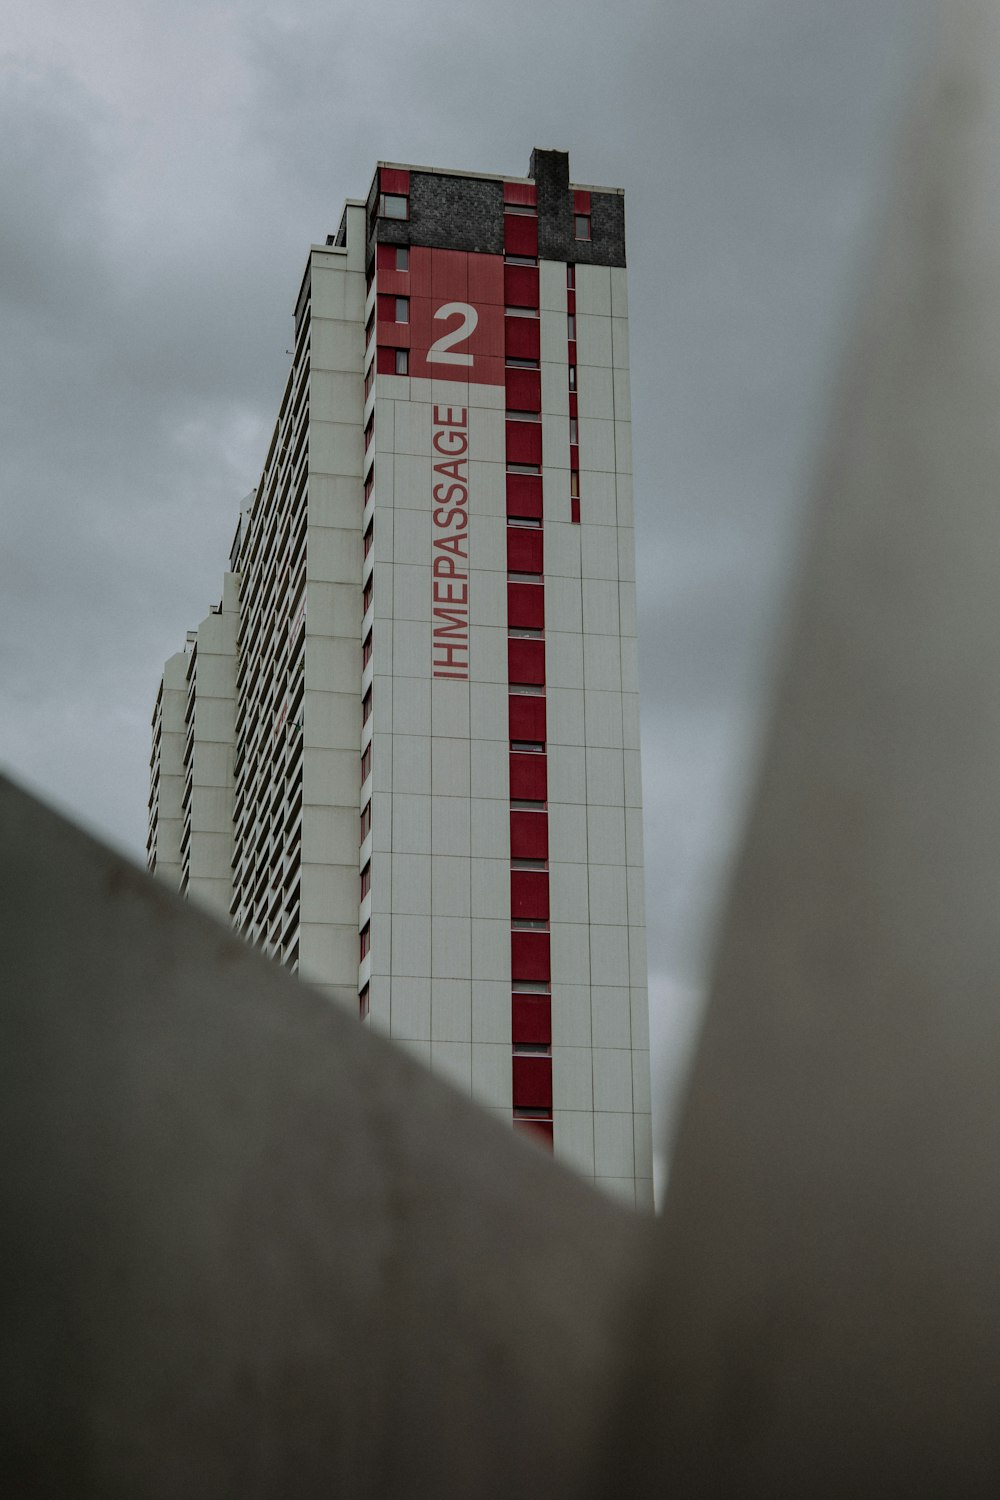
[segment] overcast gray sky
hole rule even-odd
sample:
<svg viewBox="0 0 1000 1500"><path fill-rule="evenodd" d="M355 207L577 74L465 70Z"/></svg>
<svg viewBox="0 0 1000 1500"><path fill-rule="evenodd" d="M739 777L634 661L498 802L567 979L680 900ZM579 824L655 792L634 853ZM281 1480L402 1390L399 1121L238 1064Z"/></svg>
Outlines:
<svg viewBox="0 0 1000 1500"><path fill-rule="evenodd" d="M887 164L923 0L648 0L616 6L536 0L324 0L7 0L0 67L0 229L2 537L0 759L7 769L133 856L144 859L150 713L162 663L218 597L240 499L256 481L286 373L292 308L308 246L336 229L344 197L365 193L377 158L522 175L533 145L568 149L574 180L626 187L631 303L651 989L661 1102L667 1099L703 970L706 936L738 827L802 505Z"/></svg>

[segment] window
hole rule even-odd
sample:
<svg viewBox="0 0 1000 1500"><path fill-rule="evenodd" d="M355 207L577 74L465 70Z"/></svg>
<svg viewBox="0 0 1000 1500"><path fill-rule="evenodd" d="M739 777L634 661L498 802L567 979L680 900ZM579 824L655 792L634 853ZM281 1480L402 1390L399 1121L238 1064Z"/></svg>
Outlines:
<svg viewBox="0 0 1000 1500"><path fill-rule="evenodd" d="M369 800L366 804L360 816L360 841L362 845L369 835L371 831L371 801Z"/></svg>
<svg viewBox="0 0 1000 1500"><path fill-rule="evenodd" d="M505 316L510 317L517 317L539 319L539 308L508 306L505 309Z"/></svg>
<svg viewBox="0 0 1000 1500"><path fill-rule="evenodd" d="M540 363L538 359L518 358L507 356L505 360L506 367L528 369L540 369Z"/></svg>
<svg viewBox="0 0 1000 1500"><path fill-rule="evenodd" d="M362 720L363 724L366 723L371 716L372 710L372 689L370 686L363 698L362 711L363 709Z"/></svg>
<svg viewBox="0 0 1000 1500"><path fill-rule="evenodd" d="M362 784L367 780L371 772L372 758L372 747L370 741L361 758L361 776Z"/></svg>
<svg viewBox="0 0 1000 1500"><path fill-rule="evenodd" d="M365 451L367 451L372 441L374 426L374 413L369 419L364 430L364 443Z"/></svg>
<svg viewBox="0 0 1000 1500"><path fill-rule="evenodd" d="M409 269L409 247L396 247L395 252L395 268L397 272L407 272Z"/></svg>
<svg viewBox="0 0 1000 1500"><path fill-rule="evenodd" d="M569 367L569 391L574 392L577 390L577 371L576 366L571 364Z"/></svg>
<svg viewBox="0 0 1000 1500"><path fill-rule="evenodd" d="M395 297L395 322L398 324L408 324L409 320L409 298L403 297Z"/></svg>
<svg viewBox="0 0 1000 1500"><path fill-rule="evenodd" d="M367 956L370 950L370 922L365 924L360 933L360 956L362 960Z"/></svg>
<svg viewBox="0 0 1000 1500"><path fill-rule="evenodd" d="M408 374L408 358L409 350L404 348L397 348L395 351L395 374L400 375L404 375Z"/></svg>
<svg viewBox="0 0 1000 1500"><path fill-rule="evenodd" d="M578 418L570 416L570 443L574 445L578 444L579 440L578 431Z"/></svg>
<svg viewBox="0 0 1000 1500"><path fill-rule="evenodd" d="M373 521L371 521L366 530L363 537L363 554L366 558L371 550L373 543Z"/></svg>
<svg viewBox="0 0 1000 1500"><path fill-rule="evenodd" d="M576 317L574 313L570 313L567 317L567 334L569 342L576 340Z"/></svg>
<svg viewBox="0 0 1000 1500"><path fill-rule="evenodd" d="M361 900L363 901L370 891L371 885L371 863L368 861L361 872L360 882Z"/></svg>
<svg viewBox="0 0 1000 1500"><path fill-rule="evenodd" d="M374 476L375 470L373 464L366 477L364 483L364 501L367 502L373 492L374 482Z"/></svg>
<svg viewBox="0 0 1000 1500"><path fill-rule="evenodd" d="M505 417L507 421L516 421L541 422L541 412L538 410L516 409L507 409L505 413Z"/></svg>
<svg viewBox="0 0 1000 1500"><path fill-rule="evenodd" d="M362 1021L368 1017L370 1008L370 992L369 985L366 984L360 992L359 997L359 1014Z"/></svg>
<svg viewBox="0 0 1000 1500"><path fill-rule="evenodd" d="M375 362L373 359L369 365L365 376L364 387L364 393L366 397L370 392L374 381L375 369Z"/></svg>
<svg viewBox="0 0 1000 1500"><path fill-rule="evenodd" d="M405 195L386 193L381 193L379 204L379 215L385 218L403 220L408 219L408 199Z"/></svg>
<svg viewBox="0 0 1000 1500"><path fill-rule="evenodd" d="M373 598L373 578L370 576L364 586L363 597L363 613L366 614L371 606Z"/></svg>
<svg viewBox="0 0 1000 1500"><path fill-rule="evenodd" d="M574 217L575 235L575 239L589 241L591 238L591 219L590 215L577 214Z"/></svg>
<svg viewBox="0 0 1000 1500"><path fill-rule="evenodd" d="M571 263L566 266L566 284L568 289L575 289L575 265Z"/></svg>
<svg viewBox="0 0 1000 1500"><path fill-rule="evenodd" d="M371 659L372 655L372 632L369 631L363 643L363 666L366 666Z"/></svg>
<svg viewBox="0 0 1000 1500"><path fill-rule="evenodd" d="M506 264L510 265L537 266L537 257L514 254L507 253L504 258Z"/></svg>
<svg viewBox="0 0 1000 1500"><path fill-rule="evenodd" d="M537 207L533 205L524 204L504 203L504 213L507 214L537 217Z"/></svg>
<svg viewBox="0 0 1000 1500"><path fill-rule="evenodd" d="M365 332L366 344L371 341L375 326L375 310L373 309L368 319Z"/></svg>
<svg viewBox="0 0 1000 1500"><path fill-rule="evenodd" d="M579 470L572 470L570 477L570 492L572 497L579 498L580 494Z"/></svg>

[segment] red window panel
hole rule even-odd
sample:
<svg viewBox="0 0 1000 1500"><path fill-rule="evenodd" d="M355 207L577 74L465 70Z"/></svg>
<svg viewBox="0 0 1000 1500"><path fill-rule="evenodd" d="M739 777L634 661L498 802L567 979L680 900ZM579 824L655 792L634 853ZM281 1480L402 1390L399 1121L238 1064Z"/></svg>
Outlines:
<svg viewBox="0 0 1000 1500"><path fill-rule="evenodd" d="M360 956L362 960L366 957L370 950L370 923L366 923L360 933Z"/></svg>
<svg viewBox="0 0 1000 1500"><path fill-rule="evenodd" d="M506 454L508 463L542 465L542 426L538 421L530 422L506 421Z"/></svg>
<svg viewBox="0 0 1000 1500"><path fill-rule="evenodd" d="M547 980L552 974L552 966L549 961L549 933L521 932L513 932L510 936L510 971L512 980Z"/></svg>
<svg viewBox="0 0 1000 1500"><path fill-rule="evenodd" d="M510 307L539 308L539 275L538 268L513 265L505 265L504 270L504 287L505 305Z"/></svg>
<svg viewBox="0 0 1000 1500"><path fill-rule="evenodd" d="M512 1058L513 1107L544 1108L552 1109L552 1059L546 1056L516 1055Z"/></svg>
<svg viewBox="0 0 1000 1500"><path fill-rule="evenodd" d="M573 495L571 498L571 523L579 524L581 520L580 499L579 495Z"/></svg>
<svg viewBox="0 0 1000 1500"><path fill-rule="evenodd" d="M370 1009L370 987L366 984L360 992L359 997L359 1012L361 1020L367 1019Z"/></svg>
<svg viewBox="0 0 1000 1500"><path fill-rule="evenodd" d="M509 694L509 709L510 741L544 742L546 737L546 704L545 697L525 694Z"/></svg>
<svg viewBox="0 0 1000 1500"><path fill-rule="evenodd" d="M410 174L408 170L382 167L380 171L380 179L379 184L381 192L387 193L408 195L410 190Z"/></svg>
<svg viewBox="0 0 1000 1500"><path fill-rule="evenodd" d="M571 419L578 419L579 415L578 406L578 393L574 392L570 392L568 397L569 403L569 414Z"/></svg>
<svg viewBox="0 0 1000 1500"><path fill-rule="evenodd" d="M515 1129L536 1139L542 1149L553 1150L553 1121L549 1118L536 1118L526 1117L520 1118L515 1115L513 1123Z"/></svg>
<svg viewBox="0 0 1000 1500"><path fill-rule="evenodd" d="M538 252L538 217L507 214L504 218L504 249L507 254L512 254L535 257Z"/></svg>
<svg viewBox="0 0 1000 1500"><path fill-rule="evenodd" d="M508 358L531 359L540 359L540 320L514 317L509 317L504 319L505 347L505 354Z"/></svg>
<svg viewBox="0 0 1000 1500"><path fill-rule="evenodd" d="M532 995L515 993L512 998L512 1043L551 1044L551 999L549 995Z"/></svg>
<svg viewBox="0 0 1000 1500"><path fill-rule="evenodd" d="M579 471L580 467L579 448L578 444L571 443L570 448L570 466L572 471Z"/></svg>
<svg viewBox="0 0 1000 1500"><path fill-rule="evenodd" d="M373 521L369 523L363 537L363 556L367 557L373 545Z"/></svg>
<svg viewBox="0 0 1000 1500"><path fill-rule="evenodd" d="M569 389L574 392L577 388L577 376L576 372L577 360L577 347L575 339L570 339L568 343L569 385Z"/></svg>
<svg viewBox="0 0 1000 1500"><path fill-rule="evenodd" d="M544 588L540 585L528 583L507 583L508 623L511 628L534 629L544 629L545 620L544 607Z"/></svg>
<svg viewBox="0 0 1000 1500"><path fill-rule="evenodd" d="M506 474L506 486L507 516L512 517L530 519L542 519L542 476L533 474Z"/></svg>
<svg viewBox="0 0 1000 1500"><path fill-rule="evenodd" d="M567 289L567 314L575 316L576 312L576 295L575 290Z"/></svg>
<svg viewBox="0 0 1000 1500"><path fill-rule="evenodd" d="M509 757L510 767L510 798L515 801L545 801L547 797L547 758L545 754L512 752Z"/></svg>
<svg viewBox="0 0 1000 1500"><path fill-rule="evenodd" d="M508 640L508 679L510 683L522 685L545 685L545 644L543 640L519 638L515 637Z"/></svg>
<svg viewBox="0 0 1000 1500"><path fill-rule="evenodd" d="M505 372L506 402L507 409L512 411L541 412L540 369L530 369L508 368Z"/></svg>
<svg viewBox="0 0 1000 1500"><path fill-rule="evenodd" d="M377 374L395 374L395 348L380 344L377 349L376 362Z"/></svg>
<svg viewBox="0 0 1000 1500"><path fill-rule="evenodd" d="M510 818L511 857L518 859L548 859L548 836L547 813L511 810Z"/></svg>
<svg viewBox="0 0 1000 1500"><path fill-rule="evenodd" d="M509 204L525 206L535 206L537 189L534 183L523 183L505 182L503 186L503 200L505 204Z"/></svg>
<svg viewBox="0 0 1000 1500"><path fill-rule="evenodd" d="M376 297L376 314L378 323L391 323L396 321L395 311L397 299L395 293L379 292Z"/></svg>
<svg viewBox="0 0 1000 1500"><path fill-rule="evenodd" d="M512 918L524 920L549 920L549 886L548 873L544 871L511 870L511 910Z"/></svg>
<svg viewBox="0 0 1000 1500"><path fill-rule="evenodd" d="M591 214L591 193L586 190L574 190L574 212L580 214Z"/></svg>
<svg viewBox="0 0 1000 1500"><path fill-rule="evenodd" d="M363 901L370 891L371 887L371 863L369 861L361 872L360 882L361 890L361 900ZM524 1040L534 1040L534 1038L524 1038Z"/></svg>
<svg viewBox="0 0 1000 1500"><path fill-rule="evenodd" d="M543 531L539 528L527 528L507 527L507 559L509 572L533 575L541 575L543 568Z"/></svg>

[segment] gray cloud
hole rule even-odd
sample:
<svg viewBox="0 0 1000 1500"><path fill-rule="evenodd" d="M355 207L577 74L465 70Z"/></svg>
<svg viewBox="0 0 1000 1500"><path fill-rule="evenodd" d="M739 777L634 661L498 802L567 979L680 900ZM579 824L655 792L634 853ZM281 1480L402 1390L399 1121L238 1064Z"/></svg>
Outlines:
<svg viewBox="0 0 1000 1500"><path fill-rule="evenodd" d="M628 198L651 948L662 1047L677 1052L677 1015L699 990L706 939L745 793L810 466L820 434L903 82L913 69L913 6L905 0L658 0L622 8L515 1L501 10L452 0L374 5L140 0L128 8L51 0L18 14L0 79L0 295L6 332L0 382L4 560L0 615L0 754L13 770L137 856L144 840L149 711L162 662L218 596L240 498L255 481L286 370L291 310L308 244L336 227L343 198L364 193L377 157L521 173L534 144L568 148L577 180L624 185Z"/></svg>

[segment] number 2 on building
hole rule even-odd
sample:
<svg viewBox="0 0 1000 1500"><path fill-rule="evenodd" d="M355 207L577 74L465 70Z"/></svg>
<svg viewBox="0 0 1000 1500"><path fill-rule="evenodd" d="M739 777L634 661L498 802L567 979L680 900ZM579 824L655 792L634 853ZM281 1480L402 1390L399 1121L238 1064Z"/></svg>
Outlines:
<svg viewBox="0 0 1000 1500"><path fill-rule="evenodd" d="M459 325L444 334L431 345L426 356L427 362L472 366L474 357L468 353L453 352L454 346L470 339L478 323L479 317L477 310L469 304L458 302L450 302L439 307L434 314L435 320L459 317Z"/></svg>

